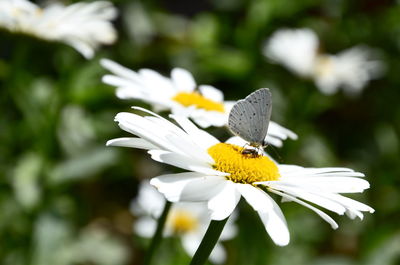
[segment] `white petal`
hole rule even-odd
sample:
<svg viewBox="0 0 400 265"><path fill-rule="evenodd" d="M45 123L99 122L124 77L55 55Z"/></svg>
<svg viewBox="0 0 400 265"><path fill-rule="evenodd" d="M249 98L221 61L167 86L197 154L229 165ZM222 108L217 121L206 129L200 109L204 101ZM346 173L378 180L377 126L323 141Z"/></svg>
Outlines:
<svg viewBox="0 0 400 265"><path fill-rule="evenodd" d="M193 257L200 244L202 240L202 235L198 234L186 234L181 237L182 242L182 245L185 250L190 257ZM226 259L226 253L223 247L220 243L217 242L209 257L210 261L216 264L222 264Z"/></svg>
<svg viewBox="0 0 400 265"><path fill-rule="evenodd" d="M235 184L227 180L223 188L218 194L208 201L208 207L211 212L211 219L216 220L222 220L226 218L231 215L240 199L240 193L236 189Z"/></svg>
<svg viewBox="0 0 400 265"><path fill-rule="evenodd" d="M159 117L152 113L155 117L144 117L131 113L118 113L115 118L120 128L126 131L136 135L150 142L161 149L183 154L183 151L179 149L176 145L171 142L168 138L169 135L177 135L181 137L183 141L185 139L191 141L185 132L175 125L161 117ZM196 146L192 144L193 148L196 148ZM153 118L152 120L149 118Z"/></svg>
<svg viewBox="0 0 400 265"><path fill-rule="evenodd" d="M136 84L131 81L121 77L113 75L104 75L102 78L102 82L109 85L119 87L126 87L137 86Z"/></svg>
<svg viewBox="0 0 400 265"><path fill-rule="evenodd" d="M225 262L227 254L224 248L221 244L217 242L209 257L210 261L211 261L216 264L221 264Z"/></svg>
<svg viewBox="0 0 400 265"><path fill-rule="evenodd" d="M238 231L237 227L235 224L235 220L238 212L234 211L229 218L221 234L220 239L222 241L230 240L236 236Z"/></svg>
<svg viewBox="0 0 400 265"><path fill-rule="evenodd" d="M184 234L181 238L182 245L187 254L191 257L193 257L202 240L202 238L200 235L196 234Z"/></svg>
<svg viewBox="0 0 400 265"><path fill-rule="evenodd" d="M101 59L100 62L101 65L108 70L113 73L119 76L127 79L132 81L133 80L138 82L141 80L140 79L137 73L113 61L108 59Z"/></svg>
<svg viewBox="0 0 400 265"><path fill-rule="evenodd" d="M272 203L270 200L266 199L265 195L266 193L260 189L253 186L249 184L236 184L236 187L241 194L246 200L253 208L256 211L268 211L272 209L273 207Z"/></svg>
<svg viewBox="0 0 400 265"><path fill-rule="evenodd" d="M336 223L331 217L320 210L305 202L300 200L295 197L285 193L272 189L268 190L271 192L279 195L286 199L286 201L293 201L302 205L312 210L316 213L324 220L330 224L333 229L337 229L338 227L337 223Z"/></svg>
<svg viewBox="0 0 400 265"><path fill-rule="evenodd" d="M346 197L339 194L329 193L322 193L319 195L323 196L327 197L326 198L334 200L350 210L363 211L373 213L375 210L369 206L367 205L352 199Z"/></svg>
<svg viewBox="0 0 400 265"><path fill-rule="evenodd" d="M257 211L267 231L274 243L280 246L284 246L288 244L290 240L290 235L287 226L285 218L279 207L273 200L270 196L260 189L252 186L248 184L237 184L239 192L245 197L246 201Z"/></svg>
<svg viewBox="0 0 400 265"><path fill-rule="evenodd" d="M361 173L348 168L336 167L314 168L305 168L300 166L292 165L286 165L280 164L279 167L279 172L280 172L282 176L288 176L293 175L300 176L311 176L317 174L322 174L318 176L322 176L328 173L333 173L329 175L334 175L339 176L345 172L352 172L353 176L362 177L365 175Z"/></svg>
<svg viewBox="0 0 400 265"><path fill-rule="evenodd" d="M191 121L184 117L179 116L175 115L170 115L170 117L174 119L192 138L197 140L200 142L202 147L207 149L212 146L219 143L218 139L215 138L215 137L203 130L198 129Z"/></svg>
<svg viewBox="0 0 400 265"><path fill-rule="evenodd" d="M282 126L275 122L271 121L270 121L268 129L268 134L281 138L283 140L287 139L287 137L288 137L294 140L297 140L298 138L297 134L296 134L292 131Z"/></svg>
<svg viewBox="0 0 400 265"><path fill-rule="evenodd" d="M209 187L209 182L220 177L213 176L206 176L202 174L194 172L185 172L182 173L162 175L151 179L150 184L157 188L169 201L176 202L181 200L181 197L184 192L186 187L189 187L192 191L194 188L190 183L194 181L200 180L204 180L204 186ZM193 195L191 199L196 198L199 201L205 201L209 199L210 193L203 193L203 194L199 192L196 197ZM195 184L202 185L202 181L199 181ZM200 185L198 190L204 191ZM187 195L187 193L184 194Z"/></svg>
<svg viewBox="0 0 400 265"><path fill-rule="evenodd" d="M160 93L166 92L169 95L175 95L177 91L175 87L173 85L170 79L163 76L157 72L150 69L140 69L138 72L140 76L142 81L146 84L147 89L151 89L154 93L158 93L158 96L160 96L159 92Z"/></svg>
<svg viewBox="0 0 400 265"><path fill-rule="evenodd" d="M236 145L240 146L244 146L249 143L246 142L246 141L241 138L237 136L232 136L234 137L230 137L226 142L227 143Z"/></svg>
<svg viewBox="0 0 400 265"><path fill-rule="evenodd" d="M143 149L149 150L150 149L156 149L157 147L149 142L141 138L133 138L125 137L123 138L118 138L107 141L106 145L109 146L114 146L127 147Z"/></svg>
<svg viewBox="0 0 400 265"><path fill-rule="evenodd" d="M274 208L269 212L263 212L259 211L258 213L268 233L275 244L281 246L285 246L289 244L290 238L290 234L287 226L286 221L278 205L274 202Z"/></svg>
<svg viewBox="0 0 400 265"><path fill-rule="evenodd" d="M134 231L137 235L142 236L140 237L150 238L153 236L156 229L157 222L153 219L149 217L142 217L135 221L133 225Z"/></svg>
<svg viewBox="0 0 400 265"><path fill-rule="evenodd" d="M224 101L224 105L225 113L228 114L229 114L229 113L234 105L235 105L237 101Z"/></svg>
<svg viewBox="0 0 400 265"><path fill-rule="evenodd" d="M116 96L121 99L139 99L147 102L150 104L154 104L154 103L149 97L149 96L144 94L141 90L142 88L136 85L130 84L128 85L130 86L121 86L117 87L116 92ZM115 85L116 87L116 84L112 84L108 80L103 79L105 78L104 76L102 81L110 85Z"/></svg>
<svg viewBox="0 0 400 265"><path fill-rule="evenodd" d="M191 182L186 184L182 191L180 197L180 201L197 202L202 201L206 198L210 199L223 190L227 181L224 177L212 176L205 176L203 178L191 181Z"/></svg>
<svg viewBox="0 0 400 265"><path fill-rule="evenodd" d="M195 89L196 85L196 83L191 73L188 71L184 69L180 68L174 68L171 73L171 78L174 84L178 89L180 91L191 92Z"/></svg>
<svg viewBox="0 0 400 265"><path fill-rule="evenodd" d="M153 115L144 117L144 119L153 122L150 124L146 124L147 128L143 126L143 129L147 130L149 135L153 135L156 139L161 137L162 142L167 143L165 147L169 146L169 150L177 152L193 158L197 160L203 161L209 164L213 164L215 162L212 158L207 152L206 150L209 146L202 148L201 144L197 144L198 140L192 135L188 134L180 128L169 121L150 111L136 107L135 109L139 109ZM136 129L140 121L136 121L135 124L132 119L131 124L131 127L136 125ZM208 134L204 131L202 134L203 138ZM141 137L146 138L148 134L142 134ZM211 137L209 134L207 141L211 141Z"/></svg>
<svg viewBox="0 0 400 265"><path fill-rule="evenodd" d="M199 126L203 128L207 128L211 126L220 127L227 125L228 115L224 113L216 111L210 111L203 109L196 108L189 115Z"/></svg>
<svg viewBox="0 0 400 265"><path fill-rule="evenodd" d="M370 187L369 182L364 179L357 178L353 177L325 177L327 176L319 177L315 176L309 177L310 176L305 177L299 176L288 177L282 176L279 181L280 183L305 184L310 187L336 193L350 193L361 192ZM265 182L262 184L269 185L270 182Z"/></svg>
<svg viewBox="0 0 400 265"><path fill-rule="evenodd" d="M93 58L95 51L96 50L86 43L78 41L79 40L69 40L71 41L66 42L80 53L87 59L89 59Z"/></svg>
<svg viewBox="0 0 400 265"><path fill-rule="evenodd" d="M284 65L289 69L298 74L304 76L308 76L312 73L314 66L314 62L317 51L319 41L315 33L308 29L297 29L293 30L289 29L283 29L274 33L266 45L263 51L266 56L275 61Z"/></svg>
<svg viewBox="0 0 400 265"><path fill-rule="evenodd" d="M269 188L270 187L274 189L279 190L280 190L288 194L290 194L294 196L314 203L329 210L337 213L341 215L345 213L346 209L344 206L337 202L333 200L324 197L319 194L317 194L313 193L306 189L301 189L301 187L298 187L288 184L281 183L277 181L276 183L270 182Z"/></svg>
<svg viewBox="0 0 400 265"><path fill-rule="evenodd" d="M174 134L169 134L171 135L167 135L167 139L177 148L187 156L193 158L194 160L198 160L203 162L208 165L213 164L215 163L213 159L208 153L207 151L208 147L207 148L203 148L198 144L196 139L194 139L189 135L184 135L187 137L184 137L184 138Z"/></svg>
<svg viewBox="0 0 400 265"><path fill-rule="evenodd" d="M332 192L323 190L309 186L305 184L298 184L297 187L292 183L291 184L283 183L272 183L271 181L270 187L280 190L293 195L300 198L307 200L339 214L343 214L349 210L354 211L363 211L374 212L374 209L364 204L354 200Z"/></svg>
<svg viewBox="0 0 400 265"><path fill-rule="evenodd" d="M199 160L195 160L192 158L179 154L161 150L150 150L148 152L154 160L171 165L184 169L198 172L210 175L223 176L230 175L227 173L215 170L208 164Z"/></svg>
<svg viewBox="0 0 400 265"><path fill-rule="evenodd" d="M166 202L165 198L155 187L151 186L148 180L143 180L140 184L138 194L134 201L133 199L130 206L131 211L135 216L145 215L153 217L154 219L158 219L161 214Z"/></svg>
<svg viewBox="0 0 400 265"><path fill-rule="evenodd" d="M354 218L359 217L361 221L362 220L363 220L364 215L360 211L352 209L347 209L346 214L350 219L356 219Z"/></svg>
<svg viewBox="0 0 400 265"><path fill-rule="evenodd" d="M282 147L283 145L283 141L281 139L273 137L270 135L268 133L265 139L266 142L270 145L272 145L276 147Z"/></svg>
<svg viewBox="0 0 400 265"><path fill-rule="evenodd" d="M209 85L200 85L199 88L200 91L203 96L214 101L218 102L222 102L224 98L223 94L221 91L214 87Z"/></svg>

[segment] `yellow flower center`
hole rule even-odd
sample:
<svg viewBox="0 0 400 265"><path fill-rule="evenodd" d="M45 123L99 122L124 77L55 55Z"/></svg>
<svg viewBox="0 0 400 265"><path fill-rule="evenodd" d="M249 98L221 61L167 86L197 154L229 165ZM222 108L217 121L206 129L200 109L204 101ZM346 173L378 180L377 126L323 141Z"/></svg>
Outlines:
<svg viewBox="0 0 400 265"><path fill-rule="evenodd" d="M277 165L270 159L264 155L243 153L244 148L236 145L223 143L219 143L208 148L208 152L215 162L213 166L216 170L229 173L231 174L225 178L237 183L252 184L255 182L264 181L271 181L278 180L280 176Z"/></svg>
<svg viewBox="0 0 400 265"><path fill-rule="evenodd" d="M334 68L333 62L332 58L328 56L321 55L316 58L315 70L314 68L315 73L319 76L327 76L331 74Z"/></svg>
<svg viewBox="0 0 400 265"><path fill-rule="evenodd" d="M174 209L176 210L171 211L168 216L167 221L168 224L171 228L174 234L182 234L195 230L198 226L198 221L196 217L191 213L187 211Z"/></svg>
<svg viewBox="0 0 400 265"><path fill-rule="evenodd" d="M199 109L204 109L210 111L225 112L224 105L220 103L204 97L200 93L196 92L181 92L177 94L171 99L181 104L186 107L193 106L194 106Z"/></svg>

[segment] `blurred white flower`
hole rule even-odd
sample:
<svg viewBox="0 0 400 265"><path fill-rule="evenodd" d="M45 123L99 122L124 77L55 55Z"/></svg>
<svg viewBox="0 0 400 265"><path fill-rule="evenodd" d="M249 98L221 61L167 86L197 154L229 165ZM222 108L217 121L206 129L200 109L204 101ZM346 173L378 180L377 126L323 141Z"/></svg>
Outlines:
<svg viewBox="0 0 400 265"><path fill-rule="evenodd" d="M281 210L274 200L266 192L270 192L282 196L284 201L294 201L312 210L331 225L334 229L338 227L335 221L325 213L313 206L309 202L341 215L346 214L351 218L363 218L362 211L375 212L372 208L359 202L340 195L340 193L357 193L369 188L369 183L365 180L360 178L363 174L347 168L307 168L291 165L280 165L264 154L256 155L243 153L243 140L239 142L232 140L228 143L222 143L205 131L199 129L186 118L171 114L178 126L152 112L139 108L135 108L151 114L143 117L132 113L119 113L115 119L119 124L120 128L135 135L140 138L120 138L107 141L108 146L121 146L144 149L157 161L184 169L189 171L183 173L162 175L152 179L150 183L158 189L170 202L206 202L213 220L224 220L233 212L242 195L258 214L268 232L275 244L283 246L288 244L290 237L285 218Z"/></svg>
<svg viewBox="0 0 400 265"><path fill-rule="evenodd" d="M366 47L358 46L343 51L335 55L319 55L316 59L315 63L314 76L315 83L324 94L334 94L341 86L347 94L356 95L360 93L370 80L379 77L383 70L383 64L379 61L374 61L369 59L370 55L370 51Z"/></svg>
<svg viewBox="0 0 400 265"><path fill-rule="evenodd" d="M164 237L178 236L181 240L184 250L192 257L200 244L204 236L211 219L208 212L207 205L201 202L193 202L189 203L174 203L169 212L164 229ZM138 218L134 224L134 230L137 235L147 238L151 238L156 230L157 220L161 214L166 201L163 195L157 191L154 187L150 185L148 181L144 181L140 184L138 196L131 204L131 211ZM215 263L222 264L226 259L226 253L222 244L218 242L210 255L210 260ZM224 241L233 238L236 234L236 227L233 223L232 217L227 223L220 237L220 241Z"/></svg>
<svg viewBox="0 0 400 265"><path fill-rule="evenodd" d="M207 85L197 85L191 73L184 69L178 68L174 68L171 73L171 78L167 78L152 70L148 69L141 69L137 72L133 71L107 59L101 59L101 65L112 73L112 75L105 75L102 79L104 83L117 87L116 95L122 99L138 99L151 104L156 111L169 110L174 114L181 115L192 118L198 125L204 128L211 126L221 127L227 125L228 115L235 101L224 101L224 96L222 92L213 86ZM278 147L282 146L282 141L288 138L297 139L297 135L291 131L271 121L266 141L270 144Z"/></svg>
<svg viewBox="0 0 400 265"><path fill-rule="evenodd" d="M319 44L318 38L314 32L308 29L283 29L274 33L265 46L263 51L264 55L277 63L281 63L290 70L299 75L304 76L312 76L314 69L314 65Z"/></svg>
<svg viewBox="0 0 400 265"><path fill-rule="evenodd" d="M319 43L318 38L314 32L309 29L283 29L274 33L265 46L263 52L265 56L278 63L282 64L290 70L301 76L313 79L318 88L325 94L333 94L341 87L348 94L356 94L360 93L370 80L378 77L382 74L383 68L382 62L370 59L372 51L366 47L359 46L351 48L341 52L336 55L324 54L319 53Z"/></svg>
<svg viewBox="0 0 400 265"><path fill-rule="evenodd" d="M116 40L117 34L115 29L110 21L116 17L117 11L110 2L104 1L97 1L89 3L80 2L68 6L64 6L59 3L54 3L46 7L42 8L33 3L26 0L0 0L0 27L8 30L12 32L21 33L34 36L43 39L51 41L59 41L71 46L79 52L86 58L92 58L96 49L102 44L111 44Z"/></svg>

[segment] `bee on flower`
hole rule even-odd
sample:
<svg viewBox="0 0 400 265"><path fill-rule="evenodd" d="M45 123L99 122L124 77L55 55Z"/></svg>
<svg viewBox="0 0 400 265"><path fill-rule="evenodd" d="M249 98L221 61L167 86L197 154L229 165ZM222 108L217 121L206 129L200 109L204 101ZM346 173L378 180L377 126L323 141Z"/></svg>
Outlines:
<svg viewBox="0 0 400 265"><path fill-rule="evenodd" d="M334 55L321 53L319 49L320 45L317 35L311 29L281 29L274 33L263 48L264 55L273 61L282 64L291 71L300 76L313 79L316 85L322 93L329 95L337 92L341 87L347 94L354 95L359 94L369 81L378 77L383 73L383 65L381 61L371 59L372 53L370 49L364 46L356 46L345 50Z"/></svg>
<svg viewBox="0 0 400 265"><path fill-rule="evenodd" d="M165 227L163 233L165 237L170 237L175 236L179 238L186 253L192 258L201 241L211 220L208 212L207 205L201 202L190 202L188 203L174 203L168 214ZM138 197L131 202L131 212L138 217L133 226L134 232L138 235L145 238L151 238L156 230L157 220L160 216L166 202L165 197L146 181L142 181L139 187ZM210 256L210 260L216 264L224 263L226 259L226 251L221 243L217 243ZM225 226L219 241L229 240L236 235L237 229L234 223L234 218L230 218L230 222Z"/></svg>
<svg viewBox="0 0 400 265"><path fill-rule="evenodd" d="M203 128L207 128L211 126L221 127L227 125L228 115L232 107L237 102L224 100L224 94L218 89L209 85L197 85L191 73L185 69L179 68L173 68L170 79L150 69L141 69L136 72L108 59L103 59L100 64L112 73L102 77L103 82L109 85L117 87L116 96L122 99L137 99L150 104L156 112L167 110L177 115L189 117L198 125ZM293 132L281 126L277 123L271 121L269 130L266 139L268 143L277 147L281 147L284 140L289 138L293 139L297 139L297 135Z"/></svg>
<svg viewBox="0 0 400 265"><path fill-rule="evenodd" d="M102 44L112 44L116 40L117 34L111 22L117 15L117 10L110 2L104 1L96 1L88 3L81 2L65 6L60 3L53 3L43 8L27 0L2 0L0 3L0 27L12 32L30 35L40 39L62 42L72 47L80 53L86 58L92 58L96 49Z"/></svg>

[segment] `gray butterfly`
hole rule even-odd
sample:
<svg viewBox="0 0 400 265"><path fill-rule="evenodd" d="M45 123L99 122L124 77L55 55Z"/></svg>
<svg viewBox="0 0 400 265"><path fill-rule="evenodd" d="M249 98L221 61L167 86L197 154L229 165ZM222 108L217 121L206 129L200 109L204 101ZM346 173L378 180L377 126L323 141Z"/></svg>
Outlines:
<svg viewBox="0 0 400 265"><path fill-rule="evenodd" d="M244 99L238 101L232 108L229 114L228 126L232 133L240 137L249 142L251 146L258 148L267 146L265 140L271 115L272 105L272 100L270 91L266 88L262 88L257 90L249 95Z"/></svg>

